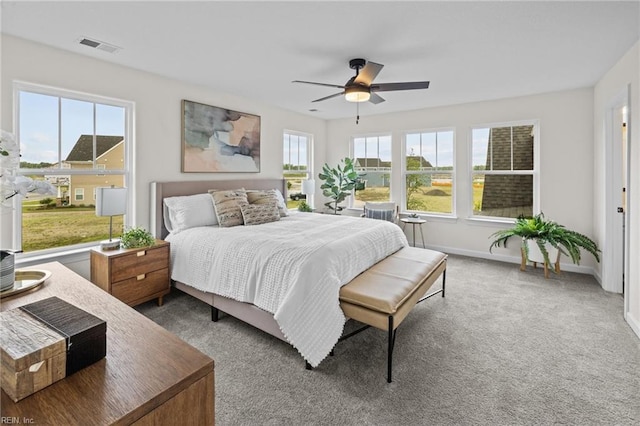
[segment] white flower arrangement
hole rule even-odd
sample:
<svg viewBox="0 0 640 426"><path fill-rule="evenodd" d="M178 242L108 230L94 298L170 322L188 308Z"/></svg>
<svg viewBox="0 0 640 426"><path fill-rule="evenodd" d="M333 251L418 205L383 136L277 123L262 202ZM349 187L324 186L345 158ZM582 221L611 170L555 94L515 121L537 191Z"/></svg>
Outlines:
<svg viewBox="0 0 640 426"><path fill-rule="evenodd" d="M15 139L14 135L1 129L0 146L0 187L1 195L0 200L2 207L10 207L10 200L17 195L25 197L30 193L34 193L42 195L56 195L56 188L51 184L43 180L35 180L18 174L18 170L20 165L20 158L19 147Z"/></svg>

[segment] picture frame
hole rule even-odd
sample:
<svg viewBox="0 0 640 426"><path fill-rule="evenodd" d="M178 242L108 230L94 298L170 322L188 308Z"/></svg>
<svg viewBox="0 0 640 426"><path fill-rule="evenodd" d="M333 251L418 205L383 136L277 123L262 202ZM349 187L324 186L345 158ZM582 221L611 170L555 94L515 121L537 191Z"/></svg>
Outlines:
<svg viewBox="0 0 640 426"><path fill-rule="evenodd" d="M260 116L209 105L183 99L181 103L182 121L181 131L182 137L182 157L181 172L186 173L244 172L255 173L260 172Z"/></svg>

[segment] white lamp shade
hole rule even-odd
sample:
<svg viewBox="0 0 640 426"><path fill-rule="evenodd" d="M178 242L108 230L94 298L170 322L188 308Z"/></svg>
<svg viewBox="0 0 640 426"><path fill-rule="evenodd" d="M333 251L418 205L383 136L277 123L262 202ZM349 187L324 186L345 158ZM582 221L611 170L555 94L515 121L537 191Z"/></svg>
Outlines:
<svg viewBox="0 0 640 426"><path fill-rule="evenodd" d="M127 197L127 188L105 187L96 188L96 216L107 216L122 215L126 213Z"/></svg>
<svg viewBox="0 0 640 426"><path fill-rule="evenodd" d="M303 180L302 183L302 194L309 195L313 195L315 192L315 181L314 179L310 179L308 180Z"/></svg>

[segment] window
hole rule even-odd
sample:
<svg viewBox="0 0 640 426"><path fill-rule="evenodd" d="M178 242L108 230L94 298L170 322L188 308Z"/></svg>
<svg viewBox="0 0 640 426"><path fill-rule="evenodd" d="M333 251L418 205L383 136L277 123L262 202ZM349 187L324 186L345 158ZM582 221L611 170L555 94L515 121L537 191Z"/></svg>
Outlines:
<svg viewBox="0 0 640 426"><path fill-rule="evenodd" d="M537 139L537 125L532 122L494 126L480 127L472 129L472 166L473 212L474 216L484 216L506 218L515 218L520 215L529 216L533 214L536 197L535 188L536 171L534 159L535 155L535 143Z"/></svg>
<svg viewBox="0 0 640 426"><path fill-rule="evenodd" d="M353 156L355 169L358 174L358 180L355 188L351 206L355 208L363 208L366 201L390 201L390 186L392 163L391 149L392 151L391 135L374 135L376 136L356 137L352 139Z"/></svg>
<svg viewBox="0 0 640 426"><path fill-rule="evenodd" d="M35 179L45 179L56 187L57 195L35 196L31 194L22 200L21 209L16 209L16 223L20 226L14 237L14 244L27 252L92 243L109 237L109 218L95 216L94 198L88 199L89 194L95 194L95 188L105 186L130 186L128 167L129 154L132 149L129 136L133 130L129 128L133 111L133 103L17 82L14 87L17 115L16 137L20 144L21 156L20 173ZM124 218L116 216L113 220L116 236L123 228Z"/></svg>
<svg viewBox="0 0 640 426"><path fill-rule="evenodd" d="M288 194L285 194L288 209L297 208L301 201L306 200L306 194L302 194L302 180L311 179L313 175L312 166L312 135L297 132L285 131L283 137L283 176L286 181ZM311 198L308 202L313 207L313 201Z"/></svg>
<svg viewBox="0 0 640 426"><path fill-rule="evenodd" d="M428 131L416 133L409 133L405 136L404 159L405 201L405 207L407 211L437 214L454 214L454 130L443 130L441 131Z"/></svg>

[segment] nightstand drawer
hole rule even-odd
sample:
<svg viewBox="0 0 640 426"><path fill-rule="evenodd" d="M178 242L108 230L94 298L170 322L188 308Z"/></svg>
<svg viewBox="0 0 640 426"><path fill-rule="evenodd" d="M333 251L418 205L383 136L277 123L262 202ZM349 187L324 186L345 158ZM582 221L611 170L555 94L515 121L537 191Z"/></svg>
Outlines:
<svg viewBox="0 0 640 426"><path fill-rule="evenodd" d="M112 281L115 283L127 279L134 278L142 274L148 273L159 269L166 268L168 263L169 250L168 245L164 247L145 249L140 249L127 255L114 258L111 265L112 273Z"/></svg>
<svg viewBox="0 0 640 426"><path fill-rule="evenodd" d="M112 285L112 295L125 303L129 304L138 300L154 294L159 293L164 291L168 293L169 289L169 273L167 268L165 268L124 280L124 281L117 282Z"/></svg>

